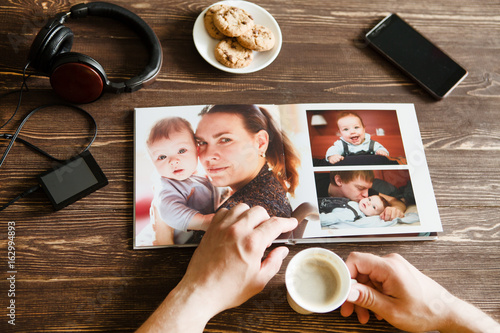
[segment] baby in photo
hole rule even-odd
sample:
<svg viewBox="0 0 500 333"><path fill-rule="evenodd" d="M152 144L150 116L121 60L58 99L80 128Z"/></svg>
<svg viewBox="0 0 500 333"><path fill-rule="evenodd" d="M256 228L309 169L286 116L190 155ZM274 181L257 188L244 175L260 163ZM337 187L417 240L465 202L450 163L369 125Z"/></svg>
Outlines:
<svg viewBox="0 0 500 333"><path fill-rule="evenodd" d="M154 188L155 192L153 206L159 214L160 219L174 229L174 244L185 244L192 235L192 230L206 230L213 217L216 208L219 204L219 196L217 188L212 185L207 177L195 175L198 164L198 152L193 130L190 123L185 119L178 117L164 118L153 125L146 143L149 155L154 166L160 177L158 184Z"/></svg>
<svg viewBox="0 0 500 333"><path fill-rule="evenodd" d="M379 143L371 139L371 135L365 132L365 126L360 116L353 112L342 112L337 119L337 123L341 136L339 140L335 141L333 145L329 147L326 153L326 159L329 163L334 164L344 159L345 156L356 155L379 155L388 157L390 152Z"/></svg>
<svg viewBox="0 0 500 333"><path fill-rule="evenodd" d="M319 210L320 214L329 214L331 218L334 216L335 220L345 222L354 222L364 217L380 215L389 204L384 198L379 195L373 195L362 199L358 202L350 200L346 198L327 197L319 199Z"/></svg>

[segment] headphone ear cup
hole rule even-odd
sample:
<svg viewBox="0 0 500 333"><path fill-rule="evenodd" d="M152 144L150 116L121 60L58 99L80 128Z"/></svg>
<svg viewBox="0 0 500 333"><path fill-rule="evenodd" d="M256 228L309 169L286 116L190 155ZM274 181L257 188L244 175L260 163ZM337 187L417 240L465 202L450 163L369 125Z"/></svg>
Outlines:
<svg viewBox="0 0 500 333"><path fill-rule="evenodd" d="M43 40L34 53L36 54L32 60L31 66L36 69L49 76L51 66L54 59L57 55L70 51L73 43L73 39L74 35L71 29L61 25L60 24L46 33L46 36L40 36ZM38 47L34 43L33 47Z"/></svg>
<svg viewBox="0 0 500 333"><path fill-rule="evenodd" d="M92 58L83 54L72 52L58 54L54 59L50 72L50 82L55 92L63 98L71 102L80 104L93 102L101 96L108 81L104 70L100 64Z"/></svg>

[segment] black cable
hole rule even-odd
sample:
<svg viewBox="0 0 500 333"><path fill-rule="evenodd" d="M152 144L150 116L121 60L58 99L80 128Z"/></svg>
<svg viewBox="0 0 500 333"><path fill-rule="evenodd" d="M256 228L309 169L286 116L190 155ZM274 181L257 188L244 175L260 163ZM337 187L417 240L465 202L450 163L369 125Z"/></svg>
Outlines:
<svg viewBox="0 0 500 333"><path fill-rule="evenodd" d="M61 162L63 161L55 158L51 155L40 148L21 138L17 137L16 136L16 141L21 143L25 145L35 151L47 157L55 160L59 162ZM8 139L9 140L13 138L13 135L11 134L7 134L3 133L5 134L0 134L0 138Z"/></svg>
<svg viewBox="0 0 500 333"><path fill-rule="evenodd" d="M29 61L25 66L23 70L23 81L21 87L19 91L19 96L17 106L12 115L0 128L1 129L4 127L14 118L18 111L20 107L22 99L22 95L25 87L27 92L29 91L26 80L31 76L31 74L27 76L26 75L26 71L29 66ZM19 90L16 90L5 93L1 96L0 97L4 97L13 93L17 92Z"/></svg>
<svg viewBox="0 0 500 333"><path fill-rule="evenodd" d="M24 118L14 134L0 134L0 138L10 139L10 141L0 160L0 166L3 164L15 141L19 141L35 151L36 151L58 162L63 162L65 161L55 157L18 136L24 125L33 114L43 109L54 106L63 106L73 108L87 115L92 121L94 128L94 134L90 142L80 154L88 150L95 140L97 136L97 124L94 118L85 110L75 105L64 103L55 103L38 107L33 110ZM29 91L26 81L30 75L26 76L26 70L29 65L29 61L23 69L23 81L20 90L17 106L12 115L0 128L0 129L6 126L16 115L20 107L22 99L23 90ZM1 207L0 208L0 212L12 204L21 199L31 194L41 188L41 186L37 185L25 191ZM7 92L0 97L4 97L12 93L17 92L17 90L15 91Z"/></svg>
<svg viewBox="0 0 500 333"><path fill-rule="evenodd" d="M0 166L2 165L6 158L15 141L18 141L26 145L30 148L56 161L60 162L64 162L64 160L59 159L53 156L32 144L25 140L17 137L24 125L32 115L40 110L50 107L55 106L61 106L72 107L85 114L91 119L94 126L94 134L91 140L87 146L80 154L88 150L92 144L95 140L97 135L97 124L95 120L90 113L79 107L71 104L61 103L59 104L52 104L44 105L34 109L26 116L18 127L14 134L0 134L0 138L10 139L9 145L7 147L0 161ZM38 185L27 190L16 197L0 208L0 212L6 208L15 202L38 190L42 186Z"/></svg>
<svg viewBox="0 0 500 333"><path fill-rule="evenodd" d="M33 193L42 187L39 185L37 185L27 190L19 195L15 198L10 201L6 204L4 206L0 207L0 211L4 210L5 209L12 204L21 199Z"/></svg>
<svg viewBox="0 0 500 333"><path fill-rule="evenodd" d="M24 118L14 134L0 134L0 138L10 139L10 141L0 160L0 167L3 164L15 141L19 141L35 151L36 151L58 162L64 162L64 160L59 159L21 138L17 137L25 124L32 115L40 110L54 106L64 106L73 108L87 115L92 121L94 128L94 134L90 142L80 154L88 150L97 137L97 124L94 118L85 110L75 105L64 103L56 103L41 106L33 110ZM29 91L27 84L27 80L31 75L26 75L26 71L30 64L28 61L23 69L23 80L19 92L19 96L16 108L11 116L0 128L1 129L11 122L16 115L20 107L24 90ZM0 212L17 201L33 193L42 187L37 185L25 191L1 207L0 208ZM2 94L0 97L1 98L16 92L19 90L15 90Z"/></svg>
<svg viewBox="0 0 500 333"><path fill-rule="evenodd" d="M15 141L17 140L38 152L56 161L61 162L65 161L53 156L23 139L17 138L20 132L25 124L33 114L39 111L49 107L58 106L63 106L73 108L87 115L91 119L94 126L94 134L91 140L85 149L81 153L87 151L95 140L97 135L97 124L95 120L90 113L83 109L77 106L72 104L62 103L55 103L53 104L49 104L38 107L33 110L26 116L18 127L14 134L1 134L0 137L11 139L0 161L0 166L2 165L11 149Z"/></svg>

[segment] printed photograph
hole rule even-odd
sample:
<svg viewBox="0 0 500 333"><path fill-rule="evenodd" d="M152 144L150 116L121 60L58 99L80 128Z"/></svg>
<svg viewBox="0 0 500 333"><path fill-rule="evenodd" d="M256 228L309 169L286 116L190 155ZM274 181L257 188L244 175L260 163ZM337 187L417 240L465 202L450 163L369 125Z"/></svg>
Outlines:
<svg viewBox="0 0 500 333"><path fill-rule="evenodd" d="M399 169L397 170L343 170L315 173L315 181L316 185L320 220L322 229L377 228L410 225L416 226L420 223L411 181L408 170Z"/></svg>
<svg viewBox="0 0 500 333"><path fill-rule="evenodd" d="M240 203L264 207L270 216L291 217L293 208L287 196L293 195L299 182L298 168L300 161L293 144L281 130L276 108L253 105L211 105L207 106L161 108L136 112L136 144L135 247L198 244L217 210L223 208L230 209Z"/></svg>
<svg viewBox="0 0 500 333"><path fill-rule="evenodd" d="M313 162L314 166L372 165L407 164L396 111L392 110L316 110L307 112L307 117Z"/></svg>

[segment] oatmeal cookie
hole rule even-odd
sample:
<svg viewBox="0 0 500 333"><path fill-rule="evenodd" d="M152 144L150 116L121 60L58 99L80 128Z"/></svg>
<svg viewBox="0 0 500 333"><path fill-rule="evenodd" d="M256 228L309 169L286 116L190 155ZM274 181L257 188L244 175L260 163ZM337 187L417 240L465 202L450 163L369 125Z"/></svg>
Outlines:
<svg viewBox="0 0 500 333"><path fill-rule="evenodd" d="M224 10L220 10L213 14L213 18L214 24L219 31L225 35L229 37L236 37L241 35L245 33L250 30L254 26L254 22L252 16L243 9L235 7L230 7Z"/></svg>
<svg viewBox="0 0 500 333"><path fill-rule="evenodd" d="M215 49L215 57L218 62L227 67L232 68L240 68L247 67L252 62L253 58L253 51L243 47L238 43L236 39L230 38L226 38L218 43Z"/></svg>
<svg viewBox="0 0 500 333"><path fill-rule="evenodd" d="M270 50L274 47L275 43L275 39L274 35L270 29L264 26L255 24L255 26L246 33L236 38L243 47L256 51L266 51Z"/></svg>
<svg viewBox="0 0 500 333"><path fill-rule="evenodd" d="M229 9L229 6L221 4L219 4L210 7L205 14L204 19L204 25L206 29L210 36L216 39L222 40L222 39L226 38L226 36L220 32L214 24L214 22L213 18L215 13L220 10L224 10Z"/></svg>

